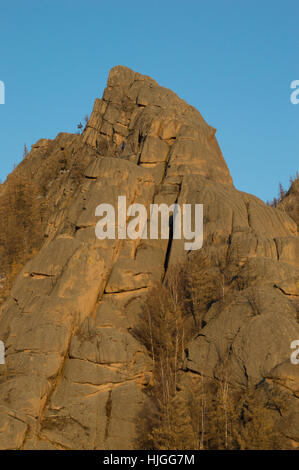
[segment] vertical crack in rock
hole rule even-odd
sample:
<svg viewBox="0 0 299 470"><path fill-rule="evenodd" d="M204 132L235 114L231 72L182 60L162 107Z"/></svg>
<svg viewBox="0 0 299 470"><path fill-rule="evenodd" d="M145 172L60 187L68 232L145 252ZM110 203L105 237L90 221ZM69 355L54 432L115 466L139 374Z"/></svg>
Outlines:
<svg viewBox="0 0 299 470"><path fill-rule="evenodd" d="M108 394L108 396L105 407L106 418L106 422L104 440L106 441L108 437L109 433L109 429L111 417L112 409L112 390L110 390Z"/></svg>

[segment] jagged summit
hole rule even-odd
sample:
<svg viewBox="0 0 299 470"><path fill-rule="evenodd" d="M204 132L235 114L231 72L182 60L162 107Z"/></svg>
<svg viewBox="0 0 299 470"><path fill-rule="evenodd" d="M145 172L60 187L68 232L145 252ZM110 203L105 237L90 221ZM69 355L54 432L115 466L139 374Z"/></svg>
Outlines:
<svg viewBox="0 0 299 470"><path fill-rule="evenodd" d="M107 84L107 86L122 86L126 83L129 88L135 81L146 81L151 85L160 86L152 77L136 72L129 68L125 66L121 65L117 65L112 68L109 73Z"/></svg>
<svg viewBox="0 0 299 470"><path fill-rule="evenodd" d="M152 78L142 75L122 66L117 66L110 71L107 86L101 100L96 99L93 111L83 135L83 140L90 145L97 148L104 154L107 150L107 138L109 142L109 154L127 158L143 166L156 167L157 178L161 177L167 164L169 176L181 176L188 173L199 174L216 181L231 184L232 180L218 144L215 135L216 130L207 124L198 111L181 99L173 92L158 85ZM156 155L149 155L148 150L149 141ZM143 146L146 137L148 142Z"/></svg>

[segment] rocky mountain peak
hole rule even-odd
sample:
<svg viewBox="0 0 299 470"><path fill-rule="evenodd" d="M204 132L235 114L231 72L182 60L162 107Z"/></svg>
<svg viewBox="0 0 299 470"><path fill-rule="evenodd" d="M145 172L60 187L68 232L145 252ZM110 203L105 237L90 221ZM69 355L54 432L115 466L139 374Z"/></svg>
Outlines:
<svg viewBox="0 0 299 470"><path fill-rule="evenodd" d="M221 366L226 363L230 389L261 389L266 395L277 389L282 396L286 408L272 411L279 431L294 448L299 445L298 422L299 367L290 362L290 343L299 337L298 312L299 285L297 224L284 211L266 206L260 199L235 189L215 136L215 129L209 126L197 110L151 79L122 66L111 69L102 99L96 99L90 119L81 135L59 134L55 140L40 140L1 188L0 201L3 208L15 195L15 182L22 183L23 194L35 195L22 210L22 218L34 224L43 221L42 239L30 250L34 225L27 233L17 217L13 224L6 210L0 232L4 236L8 227L23 227L17 245L28 251L27 258L0 310L0 339L5 344L6 364L0 366L0 449L129 449L135 447L138 434L137 419L147 406L153 411L149 395L155 378L155 364L150 350L136 333L153 288L163 289L169 272L181 273L181 266L192 262L187 284L189 295L184 304L192 332L176 365L176 390L189 389L188 381L222 383ZM184 239L99 239L95 236L96 206L106 202L116 207L119 195L125 196L128 203L141 203L148 211L151 204L203 204L204 238L199 257L184 250ZM40 201L46 212L37 212L35 201ZM10 212L19 214L16 200ZM154 299L163 298L159 290Z"/></svg>
<svg viewBox="0 0 299 470"><path fill-rule="evenodd" d="M117 155L122 158L126 158L141 166L154 168L158 183L160 183L167 167L167 175L178 177L189 173L202 175L210 179L232 185L232 180L215 136L216 130L208 125L197 110L182 100L173 92L160 86L151 78L140 74L122 66L117 66L111 70L106 88L101 100L97 99L92 113L83 135L83 140L104 154L108 151L110 155Z"/></svg>

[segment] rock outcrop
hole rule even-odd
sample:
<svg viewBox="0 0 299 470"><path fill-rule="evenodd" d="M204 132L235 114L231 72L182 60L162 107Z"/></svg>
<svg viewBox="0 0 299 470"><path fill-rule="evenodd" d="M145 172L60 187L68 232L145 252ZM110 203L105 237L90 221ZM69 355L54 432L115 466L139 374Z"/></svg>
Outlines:
<svg viewBox="0 0 299 470"><path fill-rule="evenodd" d="M281 210L285 211L297 224L298 227L299 225L299 181L298 172L297 174L297 178L293 180L291 185L290 188L282 199L279 203L277 207Z"/></svg>
<svg viewBox="0 0 299 470"><path fill-rule="evenodd" d="M0 367L0 449L118 449L133 448L136 435L136 417L147 398L144 392L151 379L152 364L147 352L132 333L150 287L162 282L168 267L187 257L183 240L98 240L95 235L95 208L102 203L117 205L117 196L124 195L130 203L143 203L148 210L151 203L201 203L204 207L204 251L217 253L230 275L229 284L235 288L234 295L210 306L201 334L190 342L184 374L197 373L217 379L217 367L224 351L229 350L232 381L281 387L289 411L278 420L281 431L295 446L299 446L299 366L290 363L290 343L299 337L298 311L299 287L299 243L296 224L284 211L268 207L256 197L236 190L215 136L215 129L207 124L198 111L150 78L119 66L112 69L102 99L96 99L93 111L82 135L60 134L54 141L42 140L36 143L17 172L28 166L35 169L34 177L42 179L47 168L55 167L49 192L53 207L45 234L45 242L37 255L26 264L18 276L7 300L2 306L0 316L0 338L6 346L6 365ZM84 175L79 185L74 184L73 159L81 165ZM53 162L59 162L63 166L57 171Z"/></svg>

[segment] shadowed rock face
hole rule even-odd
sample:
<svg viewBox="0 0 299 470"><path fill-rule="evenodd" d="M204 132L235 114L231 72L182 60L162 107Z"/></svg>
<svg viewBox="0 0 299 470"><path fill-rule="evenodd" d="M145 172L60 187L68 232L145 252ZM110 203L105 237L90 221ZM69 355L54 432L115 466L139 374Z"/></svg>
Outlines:
<svg viewBox="0 0 299 470"><path fill-rule="evenodd" d="M281 430L296 446L299 442L298 419L299 367L290 363L290 343L299 337L296 305L299 297L298 240L296 223L282 211L265 206L258 198L236 190L216 139L215 130L206 123L198 111L152 80L119 65L112 69L102 99L96 99L91 116L82 136L61 134L53 141L42 140L35 145L23 164L41 173L62 153L66 164L76 157L84 168L84 177L78 188L72 186L72 171L52 176L51 194L53 209L46 233L47 238L40 252L24 267L0 313L0 338L6 345L6 365L0 367L0 449L125 449L134 447L136 416L146 400L145 389L150 380L152 363L145 349L130 332L136 325L148 291L153 284L161 282L168 267L185 258L184 240L98 240L95 236L95 208L102 203L117 205L117 196L124 195L129 203L143 203L148 210L151 203L202 203L204 207L204 251L216 252L238 287L228 301L213 304L208 312L202 334L190 342L185 374L197 372L217 379L217 366L226 350L230 350L232 380L240 384L277 384L284 393L288 411L280 420Z"/></svg>

